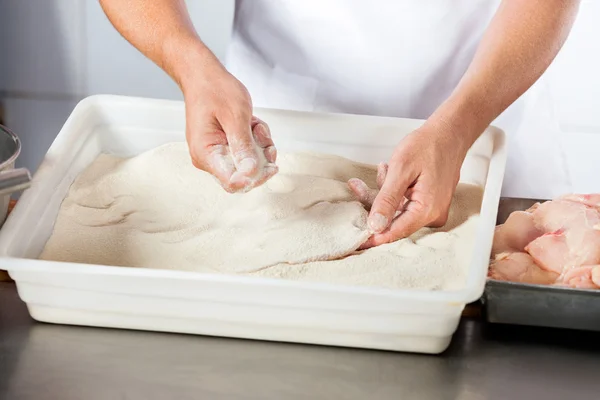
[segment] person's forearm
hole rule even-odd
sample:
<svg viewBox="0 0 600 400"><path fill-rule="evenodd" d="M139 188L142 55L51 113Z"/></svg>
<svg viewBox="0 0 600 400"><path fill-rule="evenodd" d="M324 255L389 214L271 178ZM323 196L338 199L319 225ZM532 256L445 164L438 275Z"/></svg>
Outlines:
<svg viewBox="0 0 600 400"><path fill-rule="evenodd" d="M221 65L212 53L201 41L196 32L190 19L184 0L100 0L101 5L112 24L129 42L168 73L181 87L186 79L193 79L193 76L209 66Z"/></svg>
<svg viewBox="0 0 600 400"><path fill-rule="evenodd" d="M578 11L579 0L504 0L484 35L473 60L458 86L449 98L433 114L427 122L452 127L464 141L466 148L470 146L492 121L534 84L551 63L567 38Z"/></svg>

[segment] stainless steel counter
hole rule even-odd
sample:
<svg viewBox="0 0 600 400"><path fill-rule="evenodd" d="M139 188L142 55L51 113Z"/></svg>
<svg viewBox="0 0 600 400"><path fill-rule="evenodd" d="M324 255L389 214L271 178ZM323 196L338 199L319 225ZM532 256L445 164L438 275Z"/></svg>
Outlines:
<svg viewBox="0 0 600 400"><path fill-rule="evenodd" d="M0 400L42 399L79 400L111 399L333 399L533 399L535 395L543 399L600 399L600 334L545 329L491 326L474 319L463 320L449 350L441 356L433 356L239 340L183 335L48 325L31 320L12 283L0 283Z"/></svg>

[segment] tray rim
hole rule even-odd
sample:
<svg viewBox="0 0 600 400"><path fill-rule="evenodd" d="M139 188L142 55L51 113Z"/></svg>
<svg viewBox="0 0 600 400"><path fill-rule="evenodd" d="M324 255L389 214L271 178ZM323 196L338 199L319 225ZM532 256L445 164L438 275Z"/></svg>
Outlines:
<svg viewBox="0 0 600 400"><path fill-rule="evenodd" d="M575 288L537 284L529 284L518 282L496 280L494 279L488 279L486 283L486 291L488 286L493 288L496 287L501 287L541 292L556 292L571 293L579 295L583 295L600 296L600 289L591 289Z"/></svg>

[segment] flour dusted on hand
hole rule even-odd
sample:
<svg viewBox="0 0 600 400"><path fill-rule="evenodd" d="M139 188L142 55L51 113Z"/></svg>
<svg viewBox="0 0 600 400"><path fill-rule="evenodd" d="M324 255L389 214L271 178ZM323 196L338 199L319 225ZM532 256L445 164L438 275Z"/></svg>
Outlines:
<svg viewBox="0 0 600 400"><path fill-rule="evenodd" d="M345 185L348 179L357 177L374 187L376 168L338 157L303 153L281 155L278 160L280 172L264 185L244 194L230 194L224 191L212 176L193 167L185 143L171 143L129 159L102 154L76 178L61 206L53 232L39 258L50 260L121 266L241 274L288 279L401 288L441 289L462 287L471 256L482 192L475 186L460 184L455 195L448 224L440 229L423 229L408 239L360 252L355 250L370 236L366 225L367 213Z"/></svg>

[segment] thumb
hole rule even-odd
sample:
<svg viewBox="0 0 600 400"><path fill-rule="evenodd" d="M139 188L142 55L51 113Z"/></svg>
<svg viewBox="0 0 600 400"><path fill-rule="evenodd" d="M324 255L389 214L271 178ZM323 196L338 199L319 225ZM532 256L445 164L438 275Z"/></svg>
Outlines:
<svg viewBox="0 0 600 400"><path fill-rule="evenodd" d="M368 220L368 225L371 231L375 233L380 233L389 227L397 211L403 203L405 193L412 182L409 175L406 173L397 174L396 171L390 170L387 175L381 189L375 198Z"/></svg>

